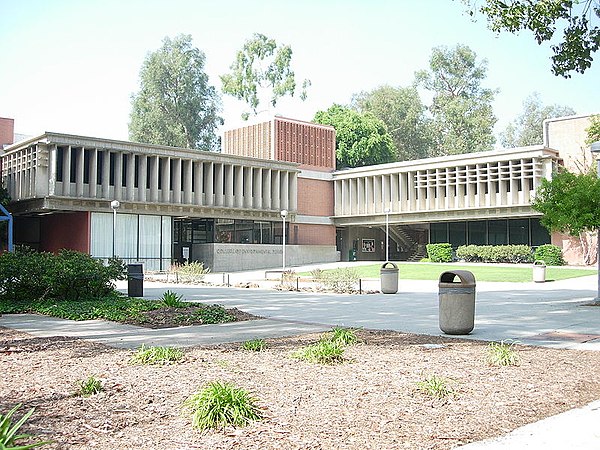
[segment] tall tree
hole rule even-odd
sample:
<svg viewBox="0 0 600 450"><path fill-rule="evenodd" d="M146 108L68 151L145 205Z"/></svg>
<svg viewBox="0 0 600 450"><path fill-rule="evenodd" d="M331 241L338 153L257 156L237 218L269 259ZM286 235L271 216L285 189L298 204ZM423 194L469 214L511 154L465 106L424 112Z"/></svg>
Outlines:
<svg viewBox="0 0 600 450"><path fill-rule="evenodd" d="M336 131L336 154L337 168L355 167L393 162L396 158L393 140L387 131L385 124L369 112L361 113L349 108L335 104L325 111L316 112L313 122L333 126Z"/></svg>
<svg viewBox="0 0 600 450"><path fill-rule="evenodd" d="M394 87L386 85L369 92L363 91L353 97L351 106L359 112L370 112L384 122L395 144L398 160L413 160L428 157L431 144L430 120L426 116L427 111L415 87Z"/></svg>
<svg viewBox="0 0 600 450"><path fill-rule="evenodd" d="M543 143L543 121L547 119L577 114L571 107L567 106L555 105L543 106L538 92L533 92L523 103L523 112L512 122L508 124L506 128L500 135L500 141L504 148L508 148L532 145L539 145Z"/></svg>
<svg viewBox="0 0 600 450"><path fill-rule="evenodd" d="M235 62L230 66L231 72L227 74L221 75L222 87L223 92L245 102L250 107L251 112L244 112L241 117L246 121L251 114L256 115L261 112L261 105L267 102L274 108L280 98L287 95L294 96L296 88L295 72L291 69L292 51L291 46L283 45L278 46L274 39L269 38L263 34L255 33L252 38L246 41L242 49L237 53ZM310 80L304 80L300 96L301 100L305 100L307 96L307 89L310 85Z"/></svg>
<svg viewBox="0 0 600 450"><path fill-rule="evenodd" d="M432 125L436 141L432 152L432 156L491 150L495 140L492 130L497 119L493 114L492 103L496 91L482 87L481 83L486 78L487 60L478 61L475 52L465 45L458 45L454 48L438 47L433 49L430 59L430 69L416 72L416 79L418 83L433 93L433 100L429 109L433 119Z"/></svg>
<svg viewBox="0 0 600 450"><path fill-rule="evenodd" d="M553 52L551 69L554 74L569 78L572 71L583 73L592 65L593 55L600 47L600 28L598 24L600 17L600 0L546 0L542 1L522 0L485 0L480 7L477 0L463 0L469 7L469 13L473 16L479 11L488 18L488 27L495 32L507 31L514 34L522 30L531 30L538 44L550 41L554 38L557 29L562 31L562 38L558 44L550 46Z"/></svg>
<svg viewBox="0 0 600 450"><path fill-rule="evenodd" d="M215 88L208 83L208 75L204 72L205 56L203 52L192 46L192 39L190 35L180 35L172 39L166 37L161 48L148 54L140 71L140 91L132 96L132 110L130 116L129 131L130 139L134 141L163 145L210 150L218 149L217 127L224 122L219 115L221 104L220 96Z"/></svg>

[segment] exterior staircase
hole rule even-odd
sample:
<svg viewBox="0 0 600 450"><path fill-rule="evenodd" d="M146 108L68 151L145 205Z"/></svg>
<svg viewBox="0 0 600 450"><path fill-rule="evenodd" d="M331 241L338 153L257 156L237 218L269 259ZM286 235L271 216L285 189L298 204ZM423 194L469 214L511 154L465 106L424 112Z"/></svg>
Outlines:
<svg viewBox="0 0 600 450"><path fill-rule="evenodd" d="M426 257L427 257L426 244L419 243L408 231L401 227L390 225L389 228L389 237L402 249L400 253L403 255L403 260L417 262ZM385 226L381 227L381 228L385 234Z"/></svg>

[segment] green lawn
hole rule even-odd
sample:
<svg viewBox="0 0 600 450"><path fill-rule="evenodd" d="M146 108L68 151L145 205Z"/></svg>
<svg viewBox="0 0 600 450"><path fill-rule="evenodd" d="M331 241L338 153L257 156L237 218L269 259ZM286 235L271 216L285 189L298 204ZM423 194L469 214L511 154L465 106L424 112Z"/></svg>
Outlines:
<svg viewBox="0 0 600 450"><path fill-rule="evenodd" d="M441 273L448 270L467 270L473 273L477 281L518 282L525 282L532 281L532 268L520 266L511 267L485 264L473 265L423 263L413 264L397 263L399 270L399 279L427 280L438 280ZM593 269L556 267L547 267L546 276L546 281L565 279L584 276L593 275L598 272ZM380 272L381 264L354 266L354 268L358 273L360 278L379 278Z"/></svg>

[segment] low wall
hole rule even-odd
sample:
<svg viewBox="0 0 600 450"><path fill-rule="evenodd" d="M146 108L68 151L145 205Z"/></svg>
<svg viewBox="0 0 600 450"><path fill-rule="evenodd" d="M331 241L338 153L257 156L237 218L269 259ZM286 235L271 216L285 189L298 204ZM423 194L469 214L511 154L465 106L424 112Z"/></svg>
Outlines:
<svg viewBox="0 0 600 450"><path fill-rule="evenodd" d="M202 262L214 272L229 272L282 267L282 245L228 244L216 244L199 244L193 246L193 254L195 259ZM334 246L312 245L286 245L286 267L290 267L314 263L335 262L339 260L339 254Z"/></svg>

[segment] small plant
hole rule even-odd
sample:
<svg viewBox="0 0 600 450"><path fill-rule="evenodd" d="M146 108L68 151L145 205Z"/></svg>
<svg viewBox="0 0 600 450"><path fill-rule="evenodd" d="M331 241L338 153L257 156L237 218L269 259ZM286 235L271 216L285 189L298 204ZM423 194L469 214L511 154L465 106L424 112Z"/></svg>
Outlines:
<svg viewBox="0 0 600 450"><path fill-rule="evenodd" d="M324 274L324 272L323 270L319 268L316 268L312 270L311 269L310 273L313 280L317 281L321 280Z"/></svg>
<svg viewBox="0 0 600 450"><path fill-rule="evenodd" d="M440 399L444 399L449 396L454 394L453 390L448 384L448 380L442 377L438 376L434 374L426 377L421 381L417 382L417 386L420 391L429 396L435 398Z"/></svg>
<svg viewBox="0 0 600 450"><path fill-rule="evenodd" d="M92 375L85 380L81 380L77 381L78 387L77 395L87 397L97 394L103 390L102 381Z"/></svg>
<svg viewBox="0 0 600 450"><path fill-rule="evenodd" d="M487 352L487 359L488 364L498 366L517 366L520 362L520 358L515 349L514 348L515 342L506 343L504 340L499 343L497 342L492 342L488 345Z"/></svg>
<svg viewBox="0 0 600 450"><path fill-rule="evenodd" d="M25 414L13 426L12 421L12 417L23 404L18 404L5 415L0 414L0 449L4 450L13 449L26 450L41 446L50 443L50 441L44 441L27 444L21 444L16 442L20 440L34 438L34 436L27 434L17 434L19 430L23 425L31 416L34 412L34 407Z"/></svg>
<svg viewBox="0 0 600 450"><path fill-rule="evenodd" d="M164 365L177 362L183 358L184 354L182 350L177 348L153 346L146 348L144 344L133 354L130 360L131 364L154 365Z"/></svg>
<svg viewBox="0 0 600 450"><path fill-rule="evenodd" d="M171 267L170 272L174 273L176 278L176 282L189 283L198 283L204 280L206 274L210 273L210 268L205 268L202 262L193 261L191 262L187 262L183 264L173 264Z"/></svg>
<svg viewBox="0 0 600 450"><path fill-rule="evenodd" d="M343 362L344 358L343 359L344 350L343 346L338 343L327 340L322 340L317 343L307 346L298 350L292 354L292 357L298 359L321 364L334 364Z"/></svg>
<svg viewBox="0 0 600 450"><path fill-rule="evenodd" d="M334 327L326 338L333 343L337 343L341 345L351 345L356 343L358 339L354 330L349 328L338 327Z"/></svg>
<svg viewBox="0 0 600 450"><path fill-rule="evenodd" d="M242 349L245 350L259 352L265 349L266 348L266 344L264 340L262 339L252 339L254 340L249 340L244 342L242 345Z"/></svg>
<svg viewBox="0 0 600 450"><path fill-rule="evenodd" d="M258 400L243 389L237 387L232 384L214 381L209 383L199 392L190 396L184 403L184 407L192 414L192 427L202 430L212 428L216 429L223 428L229 425L238 426L244 426L252 421L262 419L262 414L257 404Z"/></svg>
<svg viewBox="0 0 600 450"><path fill-rule="evenodd" d="M354 268L340 268L324 272L320 280L324 287L339 293L346 293L354 291L356 289L359 279L359 274Z"/></svg>
<svg viewBox="0 0 600 450"><path fill-rule="evenodd" d="M182 307L186 305L186 303L182 301L183 296L169 290L163 293L161 300L165 306L170 307L179 308L177 307Z"/></svg>

